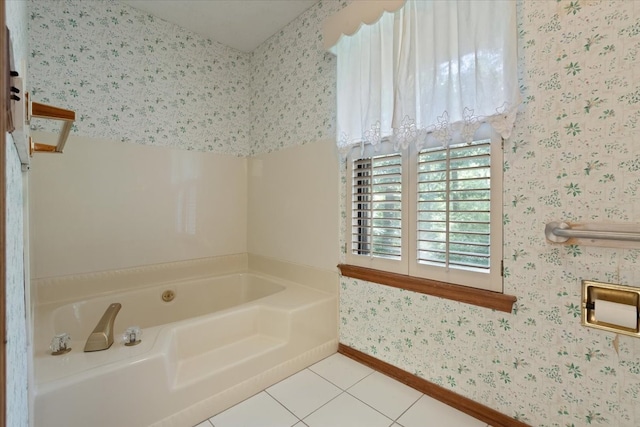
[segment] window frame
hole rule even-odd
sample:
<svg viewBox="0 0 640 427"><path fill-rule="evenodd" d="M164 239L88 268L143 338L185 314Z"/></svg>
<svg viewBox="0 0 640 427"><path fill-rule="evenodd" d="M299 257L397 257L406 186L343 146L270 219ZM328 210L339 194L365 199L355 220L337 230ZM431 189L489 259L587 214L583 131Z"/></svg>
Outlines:
<svg viewBox="0 0 640 427"><path fill-rule="evenodd" d="M491 139L491 178L490 273L481 273L452 269L447 272L444 268L421 265L417 262L417 217L418 213L417 178L417 160L418 152L413 144L407 149L402 151L403 194L402 259L397 261L353 254L352 239L352 211L353 159L384 155L396 152L388 141L380 144L376 147L366 146L361 155L349 156L347 163L347 207L348 211L346 233L346 263L339 266L343 275L411 290L505 311L511 311L512 304L516 301L515 297L503 294L503 200L502 196L503 140L498 134L485 123L475 135L474 140Z"/></svg>
<svg viewBox="0 0 640 427"><path fill-rule="evenodd" d="M417 158L419 153L413 147L409 147L409 157L411 165L417 166L409 170L409 195L414 198L409 214L409 235L412 241L409 245L408 260L408 275L423 278L497 292L503 292L503 276L502 271L503 249L503 226L502 181L503 163L502 138L487 125L483 125L474 137L474 141L490 140L490 235L490 265L488 273L455 268L446 268L424 264L417 262L418 252L416 241L418 232L418 205L417 187L418 183Z"/></svg>

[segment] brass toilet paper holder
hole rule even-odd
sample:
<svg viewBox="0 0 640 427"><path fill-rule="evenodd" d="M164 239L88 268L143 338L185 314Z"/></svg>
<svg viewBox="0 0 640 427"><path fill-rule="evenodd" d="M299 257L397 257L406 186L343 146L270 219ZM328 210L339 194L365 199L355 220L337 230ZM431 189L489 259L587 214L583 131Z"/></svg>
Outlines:
<svg viewBox="0 0 640 427"><path fill-rule="evenodd" d="M636 337L640 337L640 324L638 317L640 310L640 288L586 280L582 280L582 310L581 325ZM635 316L634 327L629 327L618 324L607 322L608 319L604 316L605 320L598 317L598 308L597 301L602 301L610 305L620 304L621 308L628 312L634 311L626 317Z"/></svg>

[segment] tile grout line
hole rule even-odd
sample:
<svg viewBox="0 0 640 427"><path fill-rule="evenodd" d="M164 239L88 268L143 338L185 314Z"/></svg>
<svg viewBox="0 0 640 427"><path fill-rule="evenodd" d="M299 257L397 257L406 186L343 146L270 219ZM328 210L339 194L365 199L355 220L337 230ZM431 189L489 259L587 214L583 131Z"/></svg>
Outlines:
<svg viewBox="0 0 640 427"><path fill-rule="evenodd" d="M336 399L341 395L347 392L346 391L346 390L336 384L335 384L329 380L318 373L312 370L311 367L306 368L306 369L338 388L341 392L308 414L302 419L300 421L307 425L304 421L306 419L313 414L331 402Z"/></svg>
<svg viewBox="0 0 640 427"><path fill-rule="evenodd" d="M365 402L356 396L352 394L347 390L343 392L364 404L365 405L379 413L388 419L389 419L393 422L391 423L396 423L398 418L417 402L417 400L410 405L406 410L402 412L402 414L395 419L390 418L389 416L383 413L379 410L366 402ZM421 396L417 399L419 400L422 396Z"/></svg>
<svg viewBox="0 0 640 427"><path fill-rule="evenodd" d="M323 404L319 407L315 409L304 417L304 418L299 421L305 422L303 421L333 401L343 394L347 392L341 389L340 388L341 392L340 393L332 398L328 401ZM305 425L307 425L306 422Z"/></svg>
<svg viewBox="0 0 640 427"><path fill-rule="evenodd" d="M421 393L419 397L410 405L394 420L394 423L396 423L402 427L405 427L397 421L405 414L414 406L415 406L418 401L423 397L426 395L423 393Z"/></svg>
<svg viewBox="0 0 640 427"><path fill-rule="evenodd" d="M317 375L334 385L340 389L345 392L350 388L354 386L376 372L377 371L373 370L357 381L354 384L350 385L347 389L343 388L337 384L334 383L330 380L321 375L321 374L314 371L310 367L306 369L308 369Z"/></svg>
<svg viewBox="0 0 640 427"><path fill-rule="evenodd" d="M268 394L272 398L298 419L298 422L302 422L306 425L304 422L305 417L306 418L336 398L340 395L346 391L314 371L308 367L298 372L299 373L307 370L333 385L338 388L341 392L319 407L314 410L303 418L299 417L295 414L286 406L275 397L268 392L268 388L263 391ZM285 381L286 379L281 381ZM273 384L275 385L279 383Z"/></svg>
<svg viewBox="0 0 640 427"><path fill-rule="evenodd" d="M309 367L304 368L338 388L341 392L308 414L304 418L300 418L275 397L270 394L267 389L264 390L267 394L298 419L298 422L302 422L306 425L304 420L343 394L347 394L383 416L392 422L389 426L391 426L407 411L424 395L423 393L406 409L395 419L391 418L366 402L350 393L349 390L376 372L375 370L369 373L345 389L334 383Z"/></svg>
<svg viewBox="0 0 640 427"><path fill-rule="evenodd" d="M420 400L425 394L420 392L420 396L403 411L399 416L394 419L391 418L376 408L370 405L348 391L350 390L365 379L372 375L378 371L374 371L370 373L352 385L348 388L343 391L348 394L352 397L373 409L387 418L392 420L392 423L397 423L397 420ZM398 380L393 379L396 381Z"/></svg>
<svg viewBox="0 0 640 427"><path fill-rule="evenodd" d="M312 369L313 365L300 371L307 370L326 381L330 384L337 388L340 392L336 395L302 418L297 415L283 403L274 396L269 393L268 389L261 390L268 396L275 401L288 412L293 415L296 421L290 427L300 423L304 426L308 427L308 425L304 420L320 410L344 394L346 394L378 413L390 421L389 427L396 425L402 427L404 426L397 421L403 416L412 408L415 406L418 401L427 394L421 393L413 402L396 417L392 418L370 404L364 401L350 392L355 386L378 371L373 370L346 388L342 387ZM213 421L210 418L205 420L210 427L216 427ZM251 397L259 396L260 392ZM486 427L490 427L488 424Z"/></svg>
<svg viewBox="0 0 640 427"><path fill-rule="evenodd" d="M264 389L263 392L272 399L294 416L297 420L292 426L303 420L300 418L294 413L285 405L281 402L275 397L269 393L267 389Z"/></svg>
<svg viewBox="0 0 640 427"><path fill-rule="evenodd" d="M340 389L342 393L340 393L313 411L305 417L305 419L325 406L343 394L347 394L380 414L391 421L391 424L388 426L392 426L396 421L392 419L372 406L363 401L347 391L352 388L361 382L368 377L376 372L375 370L369 373L359 380L345 389L332 382L328 379L324 377L320 374L314 371L309 367L307 369ZM300 421L304 421L304 419Z"/></svg>

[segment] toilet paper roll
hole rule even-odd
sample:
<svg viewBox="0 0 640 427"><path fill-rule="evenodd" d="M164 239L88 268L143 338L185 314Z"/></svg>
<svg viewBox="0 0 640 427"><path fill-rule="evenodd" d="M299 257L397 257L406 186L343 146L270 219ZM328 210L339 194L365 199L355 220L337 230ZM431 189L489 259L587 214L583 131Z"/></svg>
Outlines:
<svg viewBox="0 0 640 427"><path fill-rule="evenodd" d="M610 324L617 325L627 328L633 329L637 328L638 315L636 306L617 303L604 300L595 300L594 303L595 320L599 322L605 322Z"/></svg>

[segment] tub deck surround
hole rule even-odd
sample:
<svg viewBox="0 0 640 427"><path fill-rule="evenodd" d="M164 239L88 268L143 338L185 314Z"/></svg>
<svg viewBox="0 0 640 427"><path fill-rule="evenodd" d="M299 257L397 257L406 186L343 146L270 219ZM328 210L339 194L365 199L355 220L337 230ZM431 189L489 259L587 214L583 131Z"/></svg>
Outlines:
<svg viewBox="0 0 640 427"><path fill-rule="evenodd" d="M191 425L238 402L336 351L337 347L337 292L328 293L278 277L247 269L242 273L194 278L152 286L144 279L142 287L99 294L95 297L74 301L63 295L56 301L37 305L35 319L35 425L85 425L106 426ZM82 346L96 319L84 320L100 315L109 302L121 302L122 309L116 320L116 340L109 350L84 354ZM47 346L55 332L70 332L72 352L62 356L51 356ZM135 324L143 329L142 342L135 346L125 346L120 336L125 329ZM310 268L308 276L331 278L337 291L337 273L330 274ZM153 272L157 265L124 272L108 273L122 278L133 272L137 278L145 278L141 271L146 268ZM175 292L175 299L167 304L160 296L168 287ZM139 306L148 299L148 307L126 312L128 306ZM66 290L73 287L61 279L55 279ZM307 267L289 266L292 271L300 272ZM170 315L161 306L177 308ZM271 273L283 267L276 262ZM185 265L174 265L180 271ZM143 314L142 319L136 319L136 314Z"/></svg>

